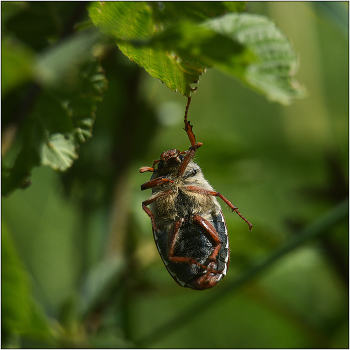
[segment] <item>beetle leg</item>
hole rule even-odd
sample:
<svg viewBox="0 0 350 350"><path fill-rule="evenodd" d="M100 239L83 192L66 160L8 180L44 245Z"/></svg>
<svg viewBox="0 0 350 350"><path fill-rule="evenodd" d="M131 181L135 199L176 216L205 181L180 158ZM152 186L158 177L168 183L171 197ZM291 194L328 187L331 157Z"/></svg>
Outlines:
<svg viewBox="0 0 350 350"><path fill-rule="evenodd" d="M156 164L161 160L159 159L160 160L155 160L152 165L153 170L155 166L155 164Z"/></svg>
<svg viewBox="0 0 350 350"><path fill-rule="evenodd" d="M220 193L216 191L212 191L198 187L194 186L187 186L186 188L191 191L199 193L206 195L210 195L219 197L234 211L247 223L249 227L249 231L251 231L252 227L252 224L239 212L237 207L236 207L227 199L221 194Z"/></svg>
<svg viewBox="0 0 350 350"><path fill-rule="evenodd" d="M141 185L141 190L143 190L158 186L167 183L174 183L174 181L166 178L160 177L159 177L145 183Z"/></svg>
<svg viewBox="0 0 350 350"><path fill-rule="evenodd" d="M191 145L191 146L195 146L196 145L195 136L192 130L193 126L191 125L189 121L185 120L185 129L183 129L187 132Z"/></svg>
<svg viewBox="0 0 350 350"><path fill-rule="evenodd" d="M197 150L201 145L202 147L202 143L198 143L193 146L190 147L186 153L182 161L178 171L178 176L182 176L184 173L188 164L194 157Z"/></svg>
<svg viewBox="0 0 350 350"><path fill-rule="evenodd" d="M154 172L155 169L151 167L141 167L139 170L140 173L147 172L147 171Z"/></svg>
<svg viewBox="0 0 350 350"><path fill-rule="evenodd" d="M220 238L216 230L209 221L208 221L204 218L198 215L194 215L193 217L193 221L197 226L203 230L203 232L207 238L215 244L215 248L213 252L209 258L211 262L216 262L216 258L218 253L219 252L222 245L221 239Z"/></svg>
<svg viewBox="0 0 350 350"><path fill-rule="evenodd" d="M152 167L141 167L139 170L140 173L147 172L147 171L154 172L155 168L155 164L159 162L161 160L155 160L152 165Z"/></svg>
<svg viewBox="0 0 350 350"><path fill-rule="evenodd" d="M192 264L196 264L197 265L203 269L214 273L218 273L219 272L199 263L194 259L190 257L182 257L174 256L174 252L178 233L182 224L185 219L186 218L180 218L174 223L170 231L168 238L168 257L170 261L177 263L186 263L190 265ZM212 260L211 258L210 256L210 260Z"/></svg>
<svg viewBox="0 0 350 350"><path fill-rule="evenodd" d="M188 112L190 103L191 103L191 97L188 97L188 99L185 112L184 121L185 125L185 129L183 129L187 132L191 145L191 146L195 146L196 142L195 140L195 136L192 131L192 127L193 127L187 119Z"/></svg>
<svg viewBox="0 0 350 350"><path fill-rule="evenodd" d="M170 189L157 194L157 195L154 196L143 202L142 203L142 207L143 209L150 218L151 220L153 230L156 232L158 231L158 227L157 229L154 219L154 216L150 209L147 206L159 198L163 196L166 196L172 192L174 191L171 189Z"/></svg>
<svg viewBox="0 0 350 350"><path fill-rule="evenodd" d="M187 117L189 106L191 101L191 97L188 97L188 101L186 107L184 120L185 126L185 130L189 138L191 145L182 161L180 168L179 166L178 175L182 176L188 164L194 157L197 150L201 145L202 147L202 143L196 143L195 136L192 130L193 127L187 119Z"/></svg>

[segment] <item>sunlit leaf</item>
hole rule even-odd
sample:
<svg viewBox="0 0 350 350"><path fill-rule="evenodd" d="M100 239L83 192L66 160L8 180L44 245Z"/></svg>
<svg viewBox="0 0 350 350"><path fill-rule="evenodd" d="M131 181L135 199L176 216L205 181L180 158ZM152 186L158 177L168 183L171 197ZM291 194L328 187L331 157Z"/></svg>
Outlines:
<svg viewBox="0 0 350 350"><path fill-rule="evenodd" d="M129 41L149 39L162 28L171 25L178 25L178 21L189 20L197 21L217 16L230 11L243 10L244 4L233 5L209 2L208 4L191 2L178 4L173 2L157 3L152 3L151 7L145 2L104 2L102 3L93 3L90 7L90 16L95 25L115 39L121 51L133 61L140 65L152 76L159 79L167 85L171 90L176 91L188 96L191 90L190 84L197 83L200 76L211 63L204 58L185 52L175 45L169 45L165 48L152 45L145 47L134 45ZM194 44L199 40L190 28L189 34L191 38L190 44ZM242 49L237 42L235 48ZM227 46L228 51L233 46ZM199 29L202 33L205 28ZM215 40L214 37L208 40Z"/></svg>
<svg viewBox="0 0 350 350"><path fill-rule="evenodd" d="M263 93L272 101L277 101L283 104L289 104L293 98L300 98L305 96L305 91L293 77L297 70L298 66L297 56L293 50L289 41L281 31L276 26L274 22L264 16L248 14L235 14L231 13L220 18L207 21L206 26L225 36L231 37L241 43L248 46L257 56L258 61L252 63L248 66L241 78L246 83ZM223 65L219 61L218 68L235 75L235 70L233 66Z"/></svg>
<svg viewBox="0 0 350 350"><path fill-rule="evenodd" d="M167 85L171 90L176 91L188 96L191 90L190 84L198 83L200 75L204 73L206 68L210 66L210 61L198 54L194 55L173 44L161 47L156 45L150 45L146 47L132 45L129 40L149 39L162 28L171 25L178 26L178 21L190 20L196 22L232 11L243 11L245 3L232 3L210 2L206 3L186 2L178 3L174 2L154 3L149 4L141 2L103 2L90 5L90 15L95 25L115 39L121 51L133 61L140 65L152 76L159 79ZM190 27L188 33L191 38L187 43L189 47L194 46L198 48L198 38ZM226 49L226 53L235 45L235 52L243 50L239 44L231 39ZM207 40L215 41L217 46L222 38L213 38L207 31L206 35L211 37ZM184 32L188 27L179 27ZM196 30L204 32L204 27ZM202 47L207 46L207 41Z"/></svg>
<svg viewBox="0 0 350 350"><path fill-rule="evenodd" d="M236 12L242 11L244 5L223 3L168 2L151 4L135 2L103 2L90 5L90 16L94 24L104 32L112 36L123 53L142 67L152 76L158 78L171 89L188 96L191 90L190 84L197 83L200 75L213 66L237 78L251 87L266 95L268 99L288 105L293 98L305 96L305 91L293 77L297 69L297 58L288 40L267 17Z"/></svg>
<svg viewBox="0 0 350 350"><path fill-rule="evenodd" d="M161 49L157 49L133 46L126 40L146 39L150 38L157 30L156 26L153 21L151 8L144 2L105 2L103 3L93 3L90 7L90 16L95 25L99 27L104 32L116 39L119 47L122 52L133 61L141 66L152 76L159 79L163 82L172 90L188 95L190 94L190 84L198 81L199 77L204 71L205 67L201 64L195 65L180 61L174 52L167 52Z"/></svg>

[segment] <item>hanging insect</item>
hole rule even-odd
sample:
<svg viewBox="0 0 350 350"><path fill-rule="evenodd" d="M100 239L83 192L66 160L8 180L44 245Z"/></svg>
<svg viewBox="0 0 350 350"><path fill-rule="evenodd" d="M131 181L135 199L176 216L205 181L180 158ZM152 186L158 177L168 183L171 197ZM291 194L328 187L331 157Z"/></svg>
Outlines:
<svg viewBox="0 0 350 350"><path fill-rule="evenodd" d="M188 150L181 152L176 149L172 149L162 153L159 160L154 161L152 167L143 167L139 169L141 173L149 171L154 173L149 181L141 185L141 190L152 189L152 196L142 203L142 207L151 220L154 238L161 257L168 271L175 281L182 286L198 290L208 289L216 285L226 274L229 266L230 254L227 227L220 205L215 197L219 197L246 222L251 230L252 224L244 218L233 204L218 192L213 189L204 177L200 167L192 161L198 149L203 144L196 141L192 130L193 126L186 120L191 99L189 96L184 116L185 129L191 144Z"/></svg>

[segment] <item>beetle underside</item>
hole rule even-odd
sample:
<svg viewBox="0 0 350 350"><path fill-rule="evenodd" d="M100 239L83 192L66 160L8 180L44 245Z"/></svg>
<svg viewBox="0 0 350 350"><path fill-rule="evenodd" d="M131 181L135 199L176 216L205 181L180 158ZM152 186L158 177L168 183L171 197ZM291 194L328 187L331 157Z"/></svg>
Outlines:
<svg viewBox="0 0 350 350"><path fill-rule="evenodd" d="M196 143L191 124L187 119L188 110L191 99L189 96L184 119L185 130L189 138L191 145L187 151L181 152L175 149L168 150L162 153L159 160L154 161L152 167L141 167L140 172L153 171L152 179L141 186L141 190L152 189L152 196L141 204L143 209L151 219L154 236L159 252L170 274L180 285L194 289L207 289L216 285L226 273L229 263L229 257L228 238L226 224L219 204L215 198L219 197L248 224L250 230L252 225L244 218L233 204L218 192L214 190L204 178L200 168L192 160L202 143ZM152 210L147 206L152 205Z"/></svg>

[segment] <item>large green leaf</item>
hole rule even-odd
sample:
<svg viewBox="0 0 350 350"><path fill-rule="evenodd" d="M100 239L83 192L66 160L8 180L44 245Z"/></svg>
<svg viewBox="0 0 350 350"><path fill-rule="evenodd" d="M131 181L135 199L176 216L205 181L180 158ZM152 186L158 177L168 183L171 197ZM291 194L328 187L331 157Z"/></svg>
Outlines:
<svg viewBox="0 0 350 350"><path fill-rule="evenodd" d="M197 83L200 75L213 66L237 78L251 87L264 94L271 100L287 105L294 97L304 97L304 90L293 78L297 68L297 58L288 40L268 18L244 13L231 13L243 10L243 4L217 2L213 3L169 2L148 4L143 2L103 2L90 5L90 17L95 25L114 38L123 53L141 66L152 76L158 78L171 89L188 96L191 90L190 84Z"/></svg>
<svg viewBox="0 0 350 350"><path fill-rule="evenodd" d="M174 53L165 51L161 49L142 47L136 47L129 42L130 40L145 39L149 39L158 30L153 20L151 8L144 2L104 2L102 3L93 3L90 7L90 16L95 25L99 27L103 32L109 34L116 40L121 51L128 57L144 68L150 75L163 81L171 90L178 91L186 95L190 94L190 84L198 81L199 77L203 72L205 68L201 65L193 65L180 61Z"/></svg>
<svg viewBox="0 0 350 350"><path fill-rule="evenodd" d="M159 46L155 43L147 46L135 45L132 41L149 39L161 29L170 26L179 27L179 21L190 20L195 22L231 11L242 10L243 4L210 3L206 4L191 2L178 4L173 2L158 4L153 3L151 7L145 2L105 2L101 3L93 3L90 7L90 16L95 25L115 39L121 51L128 57L144 68L150 75L161 80L173 91L177 91L189 97L191 89L190 84L198 82L200 76L210 64L206 59L198 54L193 55L185 49L181 51L180 46L173 45L169 47ZM202 43L202 47L208 47L208 41L218 43L222 37L205 28L197 28L197 31L193 31L194 27L183 26L178 29L188 34L187 47L194 45L197 49ZM227 51L234 46L238 56L242 51L241 45L230 39L228 44Z"/></svg>

